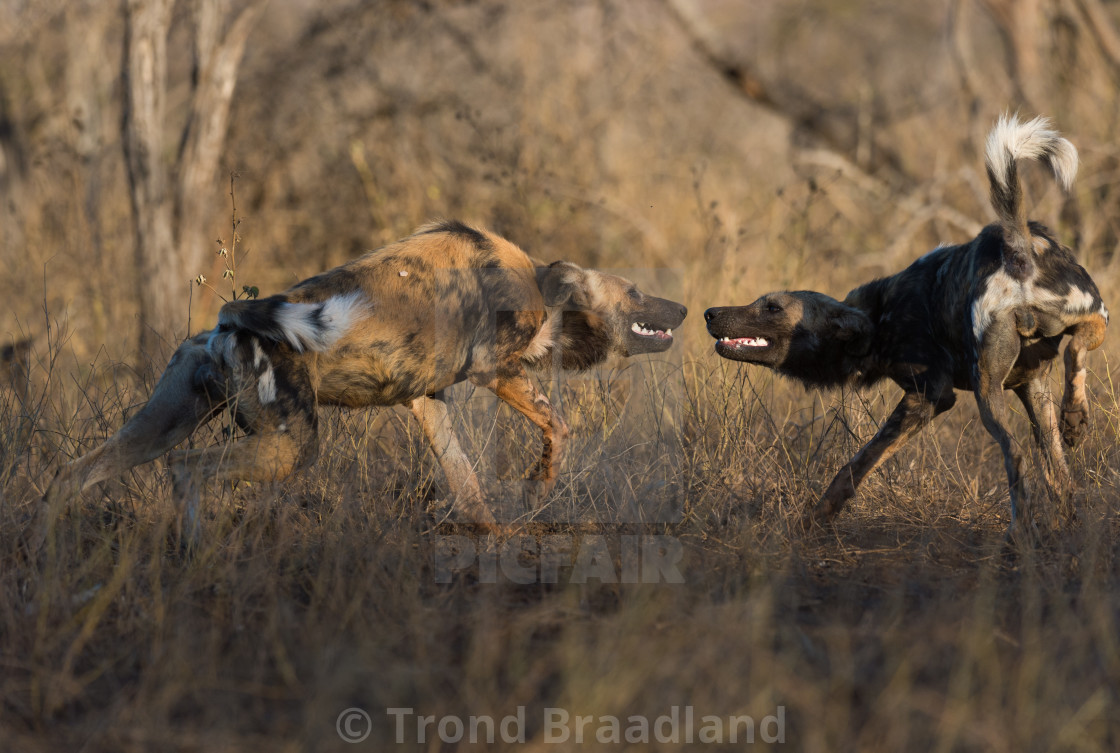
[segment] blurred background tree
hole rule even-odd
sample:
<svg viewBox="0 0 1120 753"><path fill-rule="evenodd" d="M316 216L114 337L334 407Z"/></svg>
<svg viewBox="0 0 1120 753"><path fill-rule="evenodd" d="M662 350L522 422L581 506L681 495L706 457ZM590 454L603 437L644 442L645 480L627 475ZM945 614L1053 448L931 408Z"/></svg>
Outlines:
<svg viewBox="0 0 1120 753"><path fill-rule="evenodd" d="M262 4L258 2L244 5L228 20L224 0L193 0L189 3L193 46L185 122L180 129L174 160L169 160L164 134L177 132L169 126L167 107L167 42L171 27L173 0L126 0L125 9L124 61L122 68L122 138L135 232L135 250L141 351L154 354L160 351L161 340L171 337L173 346L185 335L190 312L191 280L206 263L209 209L217 186L217 169L226 134L230 106L244 47Z"/></svg>
<svg viewBox="0 0 1120 753"><path fill-rule="evenodd" d="M265 13L257 0L128 0L124 2L9 2L0 7L0 290L8 304L1 324L9 337L41 332L44 308L52 320L68 321L73 353L85 360L104 347L118 358L171 345L188 330L211 326L220 299L196 290L188 319L189 279L221 275L220 261L206 251L229 232L228 175L236 170L247 262L240 275L266 293L407 233L432 216L456 216L493 227L542 257L621 267L676 267L688 301L746 297L772 285L820 286L837 294L847 290L828 270L842 266L856 279L892 271L933 245L962 239L990 220L981 161L984 135L1001 111L1049 114L1081 149L1084 166L1071 202L1048 192L1037 216L1061 226L1095 270L1114 257L1117 235L1118 10L1097 0L942 0L922 4L864 0L809 0L795 6L775 0L575 0L571 2L274 0Z"/></svg>

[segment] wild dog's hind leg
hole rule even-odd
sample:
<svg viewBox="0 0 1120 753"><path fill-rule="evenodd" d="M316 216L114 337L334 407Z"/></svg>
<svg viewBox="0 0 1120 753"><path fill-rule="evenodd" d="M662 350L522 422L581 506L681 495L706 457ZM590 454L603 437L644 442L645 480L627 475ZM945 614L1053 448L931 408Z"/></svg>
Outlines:
<svg viewBox="0 0 1120 753"><path fill-rule="evenodd" d="M410 406L447 478L455 504L472 522L480 527L492 530L498 528L493 514L486 505L473 467L461 449L451 425L445 400L441 392L434 395L413 400Z"/></svg>
<svg viewBox="0 0 1120 753"><path fill-rule="evenodd" d="M1052 396L1045 383L1043 374L1035 373L1029 381L1016 387L1014 391L1022 403L1027 414L1035 441L1040 453L1043 457L1045 481L1057 498L1062 514L1068 517L1072 512L1069 506L1069 495L1071 484L1071 479L1062 444L1062 439L1054 409Z"/></svg>
<svg viewBox="0 0 1120 753"><path fill-rule="evenodd" d="M541 483L536 492L539 502L552 490L557 480L557 470L561 461L569 430L563 418L551 405L547 397L540 392L521 368L505 372L500 372L483 385L535 424L542 431L542 456L528 475L528 479Z"/></svg>
<svg viewBox="0 0 1120 753"><path fill-rule="evenodd" d="M223 403L198 385L197 374L213 369L213 360L206 347L210 332L198 334L178 347L162 375L146 405L100 447L63 467L52 482L45 497L49 511L55 515L66 500L98 483L160 456L182 441L221 409Z"/></svg>
<svg viewBox="0 0 1120 753"><path fill-rule="evenodd" d="M1098 314L1094 314L1076 327L1064 354L1065 368L1065 389L1062 404L1062 439L1067 445L1072 447L1084 436L1089 424L1087 399L1085 385L1087 373L1086 367L1087 351L1097 348L1103 341L1106 324L1104 317Z"/></svg>
<svg viewBox="0 0 1120 753"><path fill-rule="evenodd" d="M193 532L197 524L199 485L202 480L270 481L283 479L297 468L310 464L318 455L317 419L315 395L307 362L284 344L269 343L246 333L237 333L233 344L222 348L227 365L229 401L239 423L250 435L232 443L171 453L170 464L176 494L184 504L187 527Z"/></svg>
<svg viewBox="0 0 1120 753"><path fill-rule="evenodd" d="M1020 353L1021 343L1012 318L995 319L982 334L976 368L974 390L982 422L989 433L999 445L1003 454L1009 487L1011 510L1011 529L1015 528L1020 517L1027 517L1028 526L1033 527L1029 499L1022 471L1022 456L1008 428L1009 412L1003 385Z"/></svg>
<svg viewBox="0 0 1120 753"><path fill-rule="evenodd" d="M836 475L815 507L803 517L802 523L805 528L831 519L855 493L856 489L866 476L889 459L901 447L936 416L952 407L955 402L955 396L950 386L942 388L927 388L924 392L908 391L875 435Z"/></svg>

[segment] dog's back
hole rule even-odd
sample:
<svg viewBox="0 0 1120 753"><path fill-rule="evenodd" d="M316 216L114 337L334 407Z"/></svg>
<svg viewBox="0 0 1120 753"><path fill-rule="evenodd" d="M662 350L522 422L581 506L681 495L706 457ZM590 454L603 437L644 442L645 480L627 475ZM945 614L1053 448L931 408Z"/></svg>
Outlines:
<svg viewBox="0 0 1120 753"><path fill-rule="evenodd" d="M320 402L356 406L397 404L438 391L461 379L466 369L498 368L505 361L517 361L544 322L545 311L536 282L536 266L520 248L500 237L455 221L426 225L407 238L304 281L279 294L262 299L233 301L222 308L212 351L221 354L230 335L258 338L265 351L287 345L297 358L309 353Z"/></svg>
<svg viewBox="0 0 1120 753"><path fill-rule="evenodd" d="M410 331L436 321L441 328L467 329L486 310L543 310L540 300L531 300L536 288L533 263L521 249L500 237L455 221L428 224L409 237L306 280L281 293L263 299L234 301L222 307L218 325L245 330L275 341L286 342L298 351L327 351L349 335L367 339L364 327Z"/></svg>
<svg viewBox="0 0 1120 753"><path fill-rule="evenodd" d="M886 376L899 380L898 365L910 364L937 369L950 366L954 387L971 390L975 385L977 360L994 321L1013 316L1023 348L1057 351L1059 339L1091 319L1102 337L1108 314L1095 283L1069 250L1043 224L1028 221L1017 167L1020 160L1037 159L1048 163L1061 186L1067 190L1077 170L1077 153L1072 144L1050 129L1044 117L1024 123L1002 117L987 140L986 161L991 200L998 219L967 244L936 248L896 275L869 283L852 291L843 302L866 312L876 325L876 336L871 348L873 357L858 379L868 384Z"/></svg>

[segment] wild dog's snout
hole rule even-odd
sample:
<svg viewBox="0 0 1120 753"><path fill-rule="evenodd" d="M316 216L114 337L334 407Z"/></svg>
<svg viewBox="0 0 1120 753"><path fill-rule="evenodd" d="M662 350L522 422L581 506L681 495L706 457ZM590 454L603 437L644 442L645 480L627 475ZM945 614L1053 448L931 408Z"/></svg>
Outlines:
<svg viewBox="0 0 1120 753"><path fill-rule="evenodd" d="M709 334L717 338L730 334L728 329L736 311L741 307L710 307L704 313L704 317Z"/></svg>
<svg viewBox="0 0 1120 753"><path fill-rule="evenodd" d="M704 313L704 318L706 323L710 326L725 309L724 307L710 307Z"/></svg>
<svg viewBox="0 0 1120 753"><path fill-rule="evenodd" d="M646 306L646 310L656 312L669 325L674 328L681 325L687 316L687 307L680 303L667 299L656 298L650 297L651 305Z"/></svg>
<svg viewBox="0 0 1120 753"><path fill-rule="evenodd" d="M741 306L722 306L708 308L704 313L705 322L710 326L717 323L725 322L739 310L745 308Z"/></svg>

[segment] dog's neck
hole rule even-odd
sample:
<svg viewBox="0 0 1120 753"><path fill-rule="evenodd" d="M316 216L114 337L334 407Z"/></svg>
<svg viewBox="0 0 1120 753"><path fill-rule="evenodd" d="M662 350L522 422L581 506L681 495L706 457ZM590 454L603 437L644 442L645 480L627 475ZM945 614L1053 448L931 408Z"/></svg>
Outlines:
<svg viewBox="0 0 1120 753"><path fill-rule="evenodd" d="M795 327L789 348L776 368L778 372L797 380L807 387L830 388L849 386L867 386L879 378L874 367L876 361L873 351L878 325L873 302L877 295L876 281L853 291L841 302L824 295L815 294L830 307L824 324L817 320L810 324L798 323ZM858 312L867 316L851 316Z"/></svg>
<svg viewBox="0 0 1120 753"><path fill-rule="evenodd" d="M807 387L826 388L861 385L865 383L869 370L871 359L868 353L868 341L859 343L820 339L813 349L791 350L776 369L779 373L797 380Z"/></svg>
<svg viewBox="0 0 1120 753"><path fill-rule="evenodd" d="M614 345L607 323L600 317L591 312L577 309L548 308L545 314L545 318L540 331L523 359L532 368L539 369L559 367L565 370L579 371L589 369L607 360L612 354Z"/></svg>

